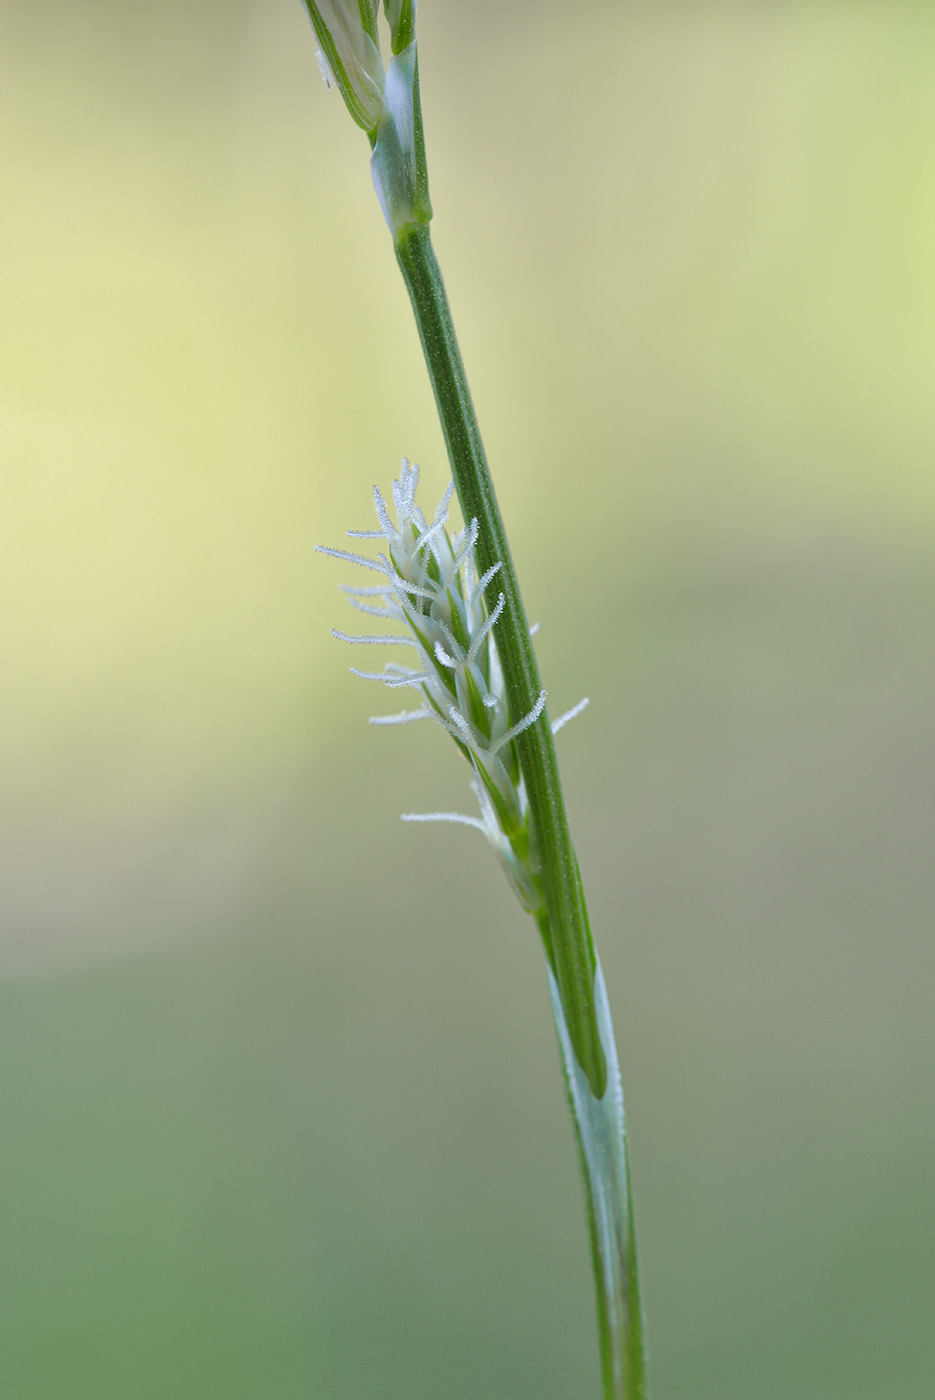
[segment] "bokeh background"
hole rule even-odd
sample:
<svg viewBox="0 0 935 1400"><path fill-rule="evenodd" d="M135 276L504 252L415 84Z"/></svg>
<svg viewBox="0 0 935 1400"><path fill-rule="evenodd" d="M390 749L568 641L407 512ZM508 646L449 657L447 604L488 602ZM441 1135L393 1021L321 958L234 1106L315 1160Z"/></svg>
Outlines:
<svg viewBox="0 0 935 1400"><path fill-rule="evenodd" d="M328 627L350 625L337 565L312 550L370 522L370 485L390 482L403 452L422 463L427 507L446 483L443 449L402 285L369 183L365 141L321 83L300 0L2 3L0 7L0 686L0 1392L11 1400L561 1400L598 1394L590 1280L576 1171L536 938L473 832L403 828L398 812L470 804L463 771L441 732L369 730L386 696L354 679ZM932 1034L935 782L935 9L898 0L793 3L423 0L420 44L437 240L555 711L589 693L592 708L561 737L568 798L617 1023L626 1084L656 1396L661 1400L929 1400L935 1392L935 1141Z"/></svg>

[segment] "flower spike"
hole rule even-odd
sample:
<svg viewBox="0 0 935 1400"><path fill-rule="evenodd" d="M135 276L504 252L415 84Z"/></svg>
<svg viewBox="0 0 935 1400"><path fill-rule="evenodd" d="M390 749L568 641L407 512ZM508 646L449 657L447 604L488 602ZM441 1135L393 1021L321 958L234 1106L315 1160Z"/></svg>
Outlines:
<svg viewBox="0 0 935 1400"><path fill-rule="evenodd" d="M390 689L410 688L422 692L422 708L371 719L371 723L389 727L432 717L453 739L472 770L471 782L481 810L479 819L444 813L406 816L406 820L452 820L478 826L491 844L524 908L538 915L544 908L539 862L515 738L542 717L547 696L543 690L530 711L512 724L495 628L507 605L504 593L488 608L484 592L502 566L498 561L479 577L474 556L480 527L475 519L453 536L446 526L453 487L448 486L429 524L415 501L420 469L403 458L399 477L392 484L389 503L377 486L372 493L379 529L348 532L355 539L384 540L386 548L375 559L345 550L320 547L321 552L385 576L383 583L364 588L342 585L356 609L404 627L403 634L352 635L333 628L333 636L353 644L408 644L416 649L418 663L414 669L388 663L382 672L351 670L366 680L380 680Z"/></svg>

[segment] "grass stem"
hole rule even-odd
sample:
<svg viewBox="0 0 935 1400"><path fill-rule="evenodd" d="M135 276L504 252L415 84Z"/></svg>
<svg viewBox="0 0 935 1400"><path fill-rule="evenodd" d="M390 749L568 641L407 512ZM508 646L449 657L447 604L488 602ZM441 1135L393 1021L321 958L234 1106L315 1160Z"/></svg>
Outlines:
<svg viewBox="0 0 935 1400"><path fill-rule="evenodd" d="M566 813L551 726L546 722L531 725L516 737L538 848L546 908L538 923L548 961L553 1006L584 1181L596 1289L604 1400L644 1400L647 1395L645 1349L622 1099L616 1049L602 974L594 951L581 880ZM530 712L542 687L522 599L453 324L448 298L427 225L409 225L395 237L396 257L410 297L436 401L463 518L478 520L477 558L481 573L501 562L492 588L506 594L506 607L498 624L498 643L513 720Z"/></svg>

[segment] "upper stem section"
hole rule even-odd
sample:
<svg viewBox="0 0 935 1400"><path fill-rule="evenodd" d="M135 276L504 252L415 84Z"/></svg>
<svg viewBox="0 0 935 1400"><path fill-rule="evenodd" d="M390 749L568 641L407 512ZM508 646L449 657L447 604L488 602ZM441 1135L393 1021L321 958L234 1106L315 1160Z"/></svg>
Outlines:
<svg viewBox="0 0 935 1400"><path fill-rule="evenodd" d="M431 217L419 91L415 28L416 0L383 0L390 40L390 57L385 66L381 55L378 22L381 0L304 0L320 47L320 56L327 81L334 80L353 119L367 134L372 148L371 167L374 184L386 220L395 240L410 225L426 225Z"/></svg>
<svg viewBox="0 0 935 1400"><path fill-rule="evenodd" d="M476 552L481 574L499 562L498 585L507 601L497 634L512 722L516 723L535 709L541 690L538 668L507 537L494 490L443 283L429 238L430 205L420 101L415 26L416 0L381 0L390 32L391 57L384 68L378 33L379 0L305 0L324 60L354 120L367 132L372 147L371 172L413 306L465 523L477 518L479 529ZM581 882L568 825L551 729L547 717L519 733L516 741L528 798L546 906L538 921L549 962L555 977L574 1054L596 1098L601 1098L607 1083L607 1068L595 1011L595 959Z"/></svg>
<svg viewBox="0 0 935 1400"><path fill-rule="evenodd" d="M396 238L396 256L409 293L437 405L463 517L480 523L476 551L480 573L500 561L496 587L506 595L506 605L498 627L498 644L513 719L529 713L541 690L538 668L513 561L496 496L454 328L446 292L427 227L409 226ZM571 840L550 724L545 718L516 737L541 864L546 913L539 925L557 984L573 1051L596 1098L602 1098L607 1082L607 1068L595 1011L595 958L577 861Z"/></svg>
<svg viewBox="0 0 935 1400"><path fill-rule="evenodd" d="M417 47L414 39L387 64L383 95L383 108L371 154L371 172L375 190L389 228L396 241L412 227L427 226L433 214L428 191L428 181L419 93Z"/></svg>

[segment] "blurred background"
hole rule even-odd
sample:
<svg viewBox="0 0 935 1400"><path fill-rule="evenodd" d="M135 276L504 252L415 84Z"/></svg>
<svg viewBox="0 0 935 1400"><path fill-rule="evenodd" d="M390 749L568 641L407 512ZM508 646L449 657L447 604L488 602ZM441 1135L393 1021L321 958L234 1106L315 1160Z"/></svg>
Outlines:
<svg viewBox="0 0 935 1400"><path fill-rule="evenodd" d="M537 939L474 832L402 827L400 811L471 806L464 773L442 732L367 728L393 698L355 679L328 628L353 624L337 585L350 571L312 551L371 521L371 484L388 485L403 453L421 462L428 509L448 475L410 312L370 184L365 140L321 82L301 0L0 3L0 688L0 1391L11 1400L558 1400L598 1395L591 1286L579 1189ZM592 707L561 738L567 795L621 1042L657 1400L928 1400L935 1392L935 1140L932 1035L935 781L935 9L911 3L423 2L420 51L438 246L555 713L589 693Z"/></svg>

